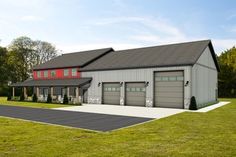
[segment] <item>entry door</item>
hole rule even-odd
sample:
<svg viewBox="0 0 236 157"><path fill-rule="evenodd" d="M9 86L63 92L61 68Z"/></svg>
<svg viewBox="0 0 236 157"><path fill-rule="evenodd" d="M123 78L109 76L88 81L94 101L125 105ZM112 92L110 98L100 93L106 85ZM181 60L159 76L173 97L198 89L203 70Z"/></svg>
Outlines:
<svg viewBox="0 0 236 157"><path fill-rule="evenodd" d="M156 72L155 75L155 99L155 106L159 107L178 108L183 108L184 100L184 76L183 71L171 71L169 72Z"/></svg>
<svg viewBox="0 0 236 157"><path fill-rule="evenodd" d="M48 88L43 88L43 96L46 97L48 96Z"/></svg>
<svg viewBox="0 0 236 157"><path fill-rule="evenodd" d="M67 95L66 90L66 88L62 88L61 91L61 93L62 99L66 93Z"/></svg>
<svg viewBox="0 0 236 157"><path fill-rule="evenodd" d="M108 104L119 105L120 103L120 83L103 83L103 90L102 88L103 92L102 91L103 95L103 102L102 100L103 104Z"/></svg>
<svg viewBox="0 0 236 157"><path fill-rule="evenodd" d="M83 103L88 103L88 90L87 89L83 89Z"/></svg>
<svg viewBox="0 0 236 157"><path fill-rule="evenodd" d="M145 106L146 92L146 90L145 83L126 83L126 93L125 97L126 101L125 105L130 106Z"/></svg>

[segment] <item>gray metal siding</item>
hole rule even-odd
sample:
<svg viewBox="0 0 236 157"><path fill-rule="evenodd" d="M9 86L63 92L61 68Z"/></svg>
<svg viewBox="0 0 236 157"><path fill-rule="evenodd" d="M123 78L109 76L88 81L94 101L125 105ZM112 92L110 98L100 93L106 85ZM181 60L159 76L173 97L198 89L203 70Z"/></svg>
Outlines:
<svg viewBox="0 0 236 157"><path fill-rule="evenodd" d="M218 73L212 57L209 48L206 48L204 52L200 57L196 64L193 66L192 71L192 95L196 97L196 101L197 101L199 107L202 107L204 104L218 100L217 99L217 88L218 90L217 83L217 77Z"/></svg>
<svg viewBox="0 0 236 157"><path fill-rule="evenodd" d="M110 104L119 105L120 103L120 83L104 83L102 84L103 86L103 104Z"/></svg>
<svg viewBox="0 0 236 157"><path fill-rule="evenodd" d="M153 106L154 86L154 82L153 77L154 71L165 71L172 70L170 71L177 70L184 70L184 80L186 81L190 81L191 79L191 66L182 66L178 67L153 68L137 69L115 70L105 71L83 72L81 74L82 77L92 77L93 79L91 83L91 85L88 89L88 102L90 103L97 104L101 104L102 102L102 87L97 85L100 83L105 82L123 82L123 85L121 85L120 98L120 105L124 105L125 103L125 82L148 82L148 84L146 88L146 106L152 107ZM184 100L185 108L189 108L188 107L190 101L191 93L191 89L190 85L184 87Z"/></svg>
<svg viewBox="0 0 236 157"><path fill-rule="evenodd" d="M155 72L155 88L154 93L155 97L155 106L160 107L180 108L183 108L184 106L184 80L183 71L170 71L166 72Z"/></svg>
<svg viewBox="0 0 236 157"><path fill-rule="evenodd" d="M145 83L125 83L126 87L125 94L126 92L125 99L125 103L126 101L125 105L130 106L145 106L146 102L146 90Z"/></svg>

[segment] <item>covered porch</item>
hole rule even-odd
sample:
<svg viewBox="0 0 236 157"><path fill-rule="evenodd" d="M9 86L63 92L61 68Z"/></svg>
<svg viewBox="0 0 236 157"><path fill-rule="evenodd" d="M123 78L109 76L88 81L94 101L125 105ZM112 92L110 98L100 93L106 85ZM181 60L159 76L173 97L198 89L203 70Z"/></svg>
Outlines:
<svg viewBox="0 0 236 157"><path fill-rule="evenodd" d="M49 94L50 94L51 98L52 98L52 102L59 103L63 103L64 94L65 95L67 95L69 102L70 103L74 104L81 103L87 100L87 95L85 91L89 88L92 78L74 78L72 79L63 79L39 80L29 79L23 82L21 82L15 83L11 85L12 89L12 96L13 100L15 96L15 88L21 88L24 95L24 99L25 97L27 101L28 96L27 89L29 88L33 88L33 94L36 94L37 97L39 102L46 102Z"/></svg>

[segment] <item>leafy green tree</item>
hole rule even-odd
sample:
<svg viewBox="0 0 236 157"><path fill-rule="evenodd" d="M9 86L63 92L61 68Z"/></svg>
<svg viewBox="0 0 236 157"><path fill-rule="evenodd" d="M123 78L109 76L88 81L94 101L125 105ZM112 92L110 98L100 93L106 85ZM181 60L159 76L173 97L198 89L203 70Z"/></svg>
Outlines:
<svg viewBox="0 0 236 157"><path fill-rule="evenodd" d="M221 71L220 72L218 76L219 98L220 97L236 97L236 48L234 47L232 47L232 48L223 52L218 58L218 59L220 66Z"/></svg>
<svg viewBox="0 0 236 157"><path fill-rule="evenodd" d="M20 37L18 38L13 40L8 49L9 51L9 62L8 62L15 71L20 74L17 75L17 81L21 81L26 80L29 76L31 72L30 66L31 68L32 66L32 60L34 57L34 41L32 40L28 37Z"/></svg>
<svg viewBox="0 0 236 157"><path fill-rule="evenodd" d="M14 71L12 76L13 82L20 81L24 81L32 75L32 71L33 67L39 64L41 64L57 56L57 51L55 47L51 44L47 42L38 40L36 41L33 40L28 37L20 37L13 40L8 49L9 53L8 58L8 63L13 71Z"/></svg>
<svg viewBox="0 0 236 157"><path fill-rule="evenodd" d="M4 95L4 96L8 95L8 84L7 86L9 75L9 71L7 61L7 53L8 53L6 48L2 47L0 47L0 95Z"/></svg>

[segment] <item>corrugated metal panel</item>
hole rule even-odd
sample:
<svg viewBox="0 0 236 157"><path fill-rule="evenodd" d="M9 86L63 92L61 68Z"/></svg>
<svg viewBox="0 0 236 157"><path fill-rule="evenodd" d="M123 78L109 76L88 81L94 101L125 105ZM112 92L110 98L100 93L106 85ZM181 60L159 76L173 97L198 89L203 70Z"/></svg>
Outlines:
<svg viewBox="0 0 236 157"><path fill-rule="evenodd" d="M145 83L126 83L126 87L125 94L126 92L125 101L126 102L125 105L130 106L145 106L146 102L146 90Z"/></svg>
<svg viewBox="0 0 236 157"><path fill-rule="evenodd" d="M196 100L199 106L199 108L201 104L205 104L211 102L216 101L217 97L217 74L218 74L217 70L215 66L212 62L214 62L212 57L209 51L211 51L207 48L197 62L197 64L193 66L192 71L192 95L196 97Z"/></svg>

